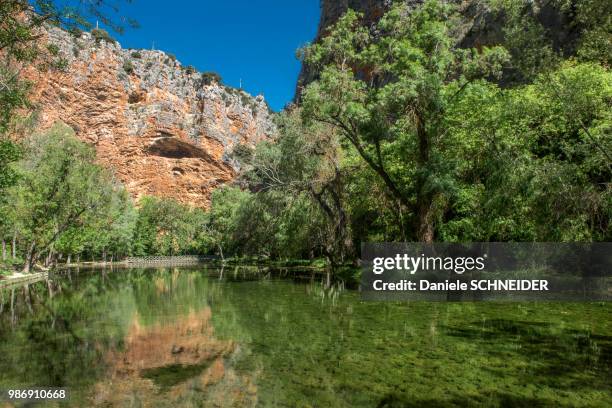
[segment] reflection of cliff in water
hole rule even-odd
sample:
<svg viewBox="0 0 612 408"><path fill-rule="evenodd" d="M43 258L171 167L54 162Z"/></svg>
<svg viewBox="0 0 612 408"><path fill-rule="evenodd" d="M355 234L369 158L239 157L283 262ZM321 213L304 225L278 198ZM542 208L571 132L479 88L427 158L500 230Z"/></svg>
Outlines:
<svg viewBox="0 0 612 408"><path fill-rule="evenodd" d="M168 407L199 406L234 406L245 407L254 406L257 398L254 373L238 374L226 362L237 355L240 351L236 343L230 340L219 340L215 338L211 318L211 308L205 307L197 311L191 311L185 316L178 316L172 322L158 323L147 326L142 324L138 314L134 317L124 341L123 351L110 351L107 356L109 371L105 379L95 385L91 401L94 406L123 406Z"/></svg>

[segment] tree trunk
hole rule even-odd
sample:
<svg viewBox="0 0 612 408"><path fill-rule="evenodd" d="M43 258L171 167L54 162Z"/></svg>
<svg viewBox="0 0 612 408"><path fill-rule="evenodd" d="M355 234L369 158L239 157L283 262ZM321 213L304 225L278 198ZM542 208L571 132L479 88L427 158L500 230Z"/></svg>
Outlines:
<svg viewBox="0 0 612 408"><path fill-rule="evenodd" d="M429 243L433 242L434 237L433 212L432 207L433 193L427 190L427 177L425 170L430 161L430 149L429 136L422 119L419 115L417 118L417 134L419 146L419 155L418 159L419 171L416 182L417 194L416 210L417 214L416 227L417 239L421 242Z"/></svg>
<svg viewBox="0 0 612 408"><path fill-rule="evenodd" d="M69 253L67 257L66 265L70 265L71 263L71 254Z"/></svg>
<svg viewBox="0 0 612 408"><path fill-rule="evenodd" d="M29 273L33 265L36 260L36 256L35 252L36 246L35 242L32 242L26 252L25 261L23 272L25 273Z"/></svg>
<svg viewBox="0 0 612 408"><path fill-rule="evenodd" d="M33 310L32 305L30 294L30 285L28 284L26 284L23 289L25 302L28 307L29 313L32 314L33 314Z"/></svg>
<svg viewBox="0 0 612 408"><path fill-rule="evenodd" d="M432 199L426 195L423 197L417 197L418 213L417 238L419 242L432 243L434 239L433 212L431 208L432 204Z"/></svg>
<svg viewBox="0 0 612 408"><path fill-rule="evenodd" d="M15 290L14 286L11 290L11 303L10 307L11 313L11 324L14 325L15 323L15 308L14 304L15 300Z"/></svg>
<svg viewBox="0 0 612 408"><path fill-rule="evenodd" d="M6 242L3 238L2 241L2 259L4 262L7 258L6 246Z"/></svg>
<svg viewBox="0 0 612 408"><path fill-rule="evenodd" d="M222 262L224 262L225 261L222 248L220 244L218 244L218 247Z"/></svg>
<svg viewBox="0 0 612 408"><path fill-rule="evenodd" d="M14 231L12 242L12 258L16 258L16 243L17 233L18 232Z"/></svg>
<svg viewBox="0 0 612 408"><path fill-rule="evenodd" d="M45 262L45 266L47 267L51 264L53 256L53 250L51 249L49 249L49 251L46 257Z"/></svg>

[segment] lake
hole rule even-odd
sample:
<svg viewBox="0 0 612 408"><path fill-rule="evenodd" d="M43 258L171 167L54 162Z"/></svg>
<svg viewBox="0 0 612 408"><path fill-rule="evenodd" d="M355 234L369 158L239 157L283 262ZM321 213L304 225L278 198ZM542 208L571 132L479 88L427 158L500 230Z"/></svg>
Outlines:
<svg viewBox="0 0 612 408"><path fill-rule="evenodd" d="M73 269L46 281L2 292L0 320L0 389L40 386L66 387L70 396L68 403L49 402L47 406L191 407L399 407L442 406L612 406L612 305L608 303L548 303L438 302L381 303L360 301L360 294L337 283L326 289L324 276L308 270L240 266L220 268L203 265L196 267L148 269Z"/></svg>

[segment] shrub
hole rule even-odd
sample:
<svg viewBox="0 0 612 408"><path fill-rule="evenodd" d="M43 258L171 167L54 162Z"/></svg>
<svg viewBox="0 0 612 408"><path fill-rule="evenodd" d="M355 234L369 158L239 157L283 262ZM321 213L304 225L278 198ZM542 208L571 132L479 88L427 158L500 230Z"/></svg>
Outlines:
<svg viewBox="0 0 612 408"><path fill-rule="evenodd" d="M196 68L191 65L189 65L184 68L184 69L187 74L190 75L196 72Z"/></svg>
<svg viewBox="0 0 612 408"><path fill-rule="evenodd" d="M130 60L125 60L123 64L123 68L126 73L131 74L134 72L134 67Z"/></svg>
<svg viewBox="0 0 612 408"><path fill-rule="evenodd" d="M59 57L58 59L54 61L51 65L51 68L53 68L57 70L64 71L68 68L69 64L68 60L67 59L63 57Z"/></svg>
<svg viewBox="0 0 612 408"><path fill-rule="evenodd" d="M83 33L84 32L80 29L76 27L70 27L68 30L68 32L72 35L74 39L79 38L80 38Z"/></svg>
<svg viewBox="0 0 612 408"><path fill-rule="evenodd" d="M174 54L170 53L166 53L167 57L172 61L176 61L176 56Z"/></svg>
<svg viewBox="0 0 612 408"><path fill-rule="evenodd" d="M232 157L239 161L243 163L250 161L252 159L254 152L253 148L244 144L237 144L234 148L232 152Z"/></svg>
<svg viewBox="0 0 612 408"><path fill-rule="evenodd" d="M142 56L140 52L138 51L135 51L131 52L131 57L136 59L140 59Z"/></svg>
<svg viewBox="0 0 612 408"><path fill-rule="evenodd" d="M47 49L52 56L56 56L58 55L60 50L58 46L54 44L48 44L47 47Z"/></svg>
<svg viewBox="0 0 612 408"><path fill-rule="evenodd" d="M153 66L153 62L150 61L146 63L145 67L148 69L152 67Z"/></svg>
<svg viewBox="0 0 612 408"><path fill-rule="evenodd" d="M93 29L91 32L93 38L95 39L96 43L100 43L102 41L112 44L113 44L117 41L111 37L108 32L102 29Z"/></svg>
<svg viewBox="0 0 612 408"><path fill-rule="evenodd" d="M213 83L214 82L218 84L222 84L222 79L220 75L218 73L214 72L205 72L201 74L201 79L203 84L205 85L209 85Z"/></svg>
<svg viewBox="0 0 612 408"><path fill-rule="evenodd" d="M251 100L247 94L242 92L241 93L240 98L241 96L241 102L243 106L247 106L251 105Z"/></svg>

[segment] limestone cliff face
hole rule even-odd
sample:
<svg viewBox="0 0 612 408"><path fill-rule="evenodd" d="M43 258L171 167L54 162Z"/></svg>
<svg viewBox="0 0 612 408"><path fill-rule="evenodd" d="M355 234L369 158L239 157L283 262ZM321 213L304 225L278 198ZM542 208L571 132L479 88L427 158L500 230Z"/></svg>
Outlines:
<svg viewBox="0 0 612 408"><path fill-rule="evenodd" d="M48 32L49 43L58 46L60 55L68 62L66 70L31 74L35 87L33 99L38 109L40 124L45 128L60 120L74 128L79 138L96 147L99 162L112 170L136 199L148 195L173 198L183 203L204 207L209 204L211 190L233 180L240 164L231 158L232 149L238 145L253 146L258 142L274 136L276 131L267 105L262 96L253 97L242 91L205 80L201 74L189 67L184 67L172 57L160 51L122 49L117 42L96 39L88 32L77 37L60 29L50 28Z"/></svg>

